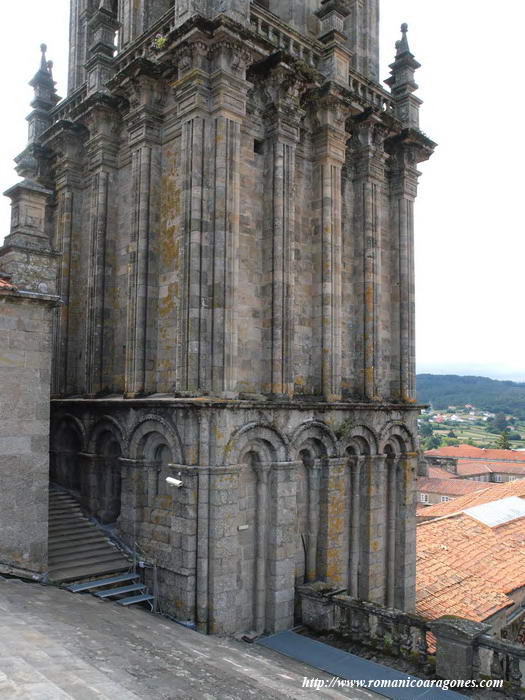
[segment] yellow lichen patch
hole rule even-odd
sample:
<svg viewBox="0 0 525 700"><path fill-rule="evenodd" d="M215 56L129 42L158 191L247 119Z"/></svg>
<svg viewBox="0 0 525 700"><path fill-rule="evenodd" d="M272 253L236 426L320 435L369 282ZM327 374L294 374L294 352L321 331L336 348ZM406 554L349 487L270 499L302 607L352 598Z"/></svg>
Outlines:
<svg viewBox="0 0 525 700"><path fill-rule="evenodd" d="M381 547L381 545L379 541L375 540L371 542L371 548L372 552L376 552L380 551Z"/></svg>

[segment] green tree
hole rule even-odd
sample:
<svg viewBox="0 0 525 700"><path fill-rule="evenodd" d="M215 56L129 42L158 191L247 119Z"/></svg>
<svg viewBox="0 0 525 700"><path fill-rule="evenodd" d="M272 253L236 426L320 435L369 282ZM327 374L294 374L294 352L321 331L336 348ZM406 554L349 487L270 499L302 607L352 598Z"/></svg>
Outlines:
<svg viewBox="0 0 525 700"><path fill-rule="evenodd" d="M426 438L423 442L423 446L425 450L438 449L442 444L442 438L436 435L432 435L431 437Z"/></svg>
<svg viewBox="0 0 525 700"><path fill-rule="evenodd" d="M508 423L506 417L504 413L497 413L492 422L493 427L497 432L501 433L505 432Z"/></svg>
<svg viewBox="0 0 525 700"><path fill-rule="evenodd" d="M503 431L498 439L496 443L497 448L500 449L504 449L506 450L511 449L511 443L510 445L509 435L508 431Z"/></svg>
<svg viewBox="0 0 525 700"><path fill-rule="evenodd" d="M452 430L451 430L447 433L447 437L450 438L457 438L457 437L456 433Z"/></svg>
<svg viewBox="0 0 525 700"><path fill-rule="evenodd" d="M425 438L427 437L431 437L433 434L433 429L430 423L426 422L423 422L420 427L420 435Z"/></svg>

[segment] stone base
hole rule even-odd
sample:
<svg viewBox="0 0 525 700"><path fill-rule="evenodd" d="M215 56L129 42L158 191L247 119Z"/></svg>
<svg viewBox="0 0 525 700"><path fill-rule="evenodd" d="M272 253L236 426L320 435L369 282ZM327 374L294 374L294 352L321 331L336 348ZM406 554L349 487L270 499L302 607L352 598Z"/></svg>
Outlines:
<svg viewBox="0 0 525 700"><path fill-rule="evenodd" d="M80 485L83 503L92 513L114 513L124 540L156 568L161 610L208 633L271 632L289 628L294 624L295 586L307 580L325 580L335 588L347 587L351 578L349 567L367 562L368 570L361 575L360 586L371 596L386 598L385 550L388 545L384 530L387 485L384 450L405 438L403 497L397 525L402 531L399 542L408 542L408 532L415 519L414 480L416 459L411 444L417 413L414 407L314 403L306 404L194 399L53 400L52 473L58 482L70 487L75 479ZM411 581L413 546L395 554L398 579ZM360 523L351 517L352 487L366 491ZM372 539L358 546L364 553L350 557L355 527L372 532ZM352 481L353 454L363 450L362 485ZM402 591L407 606L412 604L413 588ZM166 481L168 475L183 482L177 489ZM69 451L73 444L79 446L76 460Z"/></svg>

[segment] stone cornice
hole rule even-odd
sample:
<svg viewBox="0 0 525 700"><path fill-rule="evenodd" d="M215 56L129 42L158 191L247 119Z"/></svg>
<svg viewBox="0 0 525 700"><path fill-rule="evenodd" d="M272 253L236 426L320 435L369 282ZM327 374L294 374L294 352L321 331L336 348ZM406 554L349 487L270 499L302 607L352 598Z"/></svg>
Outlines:
<svg viewBox="0 0 525 700"><path fill-rule="evenodd" d="M198 397L194 398L161 397L149 397L124 399L120 396L116 397L85 398L81 397L60 398L54 397L51 402L57 406L97 406L106 408L113 407L132 408L147 407L182 408L226 410L233 409L255 409L267 411L296 410L305 412L316 411L320 412L341 411L348 412L352 411L395 412L418 412L427 406L410 403L405 404L382 402L337 402L331 403L320 401L281 401L277 402L243 401L232 399L215 399Z"/></svg>

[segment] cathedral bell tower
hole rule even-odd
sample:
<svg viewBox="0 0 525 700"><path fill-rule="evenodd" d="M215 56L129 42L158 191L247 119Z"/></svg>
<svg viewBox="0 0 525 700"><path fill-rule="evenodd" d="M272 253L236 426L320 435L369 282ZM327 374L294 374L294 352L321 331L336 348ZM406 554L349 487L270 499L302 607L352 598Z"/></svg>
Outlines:
<svg viewBox="0 0 525 700"><path fill-rule="evenodd" d="M415 595L415 482L418 452L414 365L414 212L419 163L430 156L435 146L419 129L414 60L403 29L387 90L378 83L379 0L176 0L71 0L69 91L66 99L49 109L35 139L46 156L47 213L53 248L61 254L57 285L65 304L55 316L53 390L52 479L68 489L79 483L83 505L99 519L116 523L123 538L158 569L162 609L206 632L261 632L289 628L298 617L295 589L306 582L322 581L362 599L411 611ZM181 489L169 489L168 475L183 481Z"/></svg>

